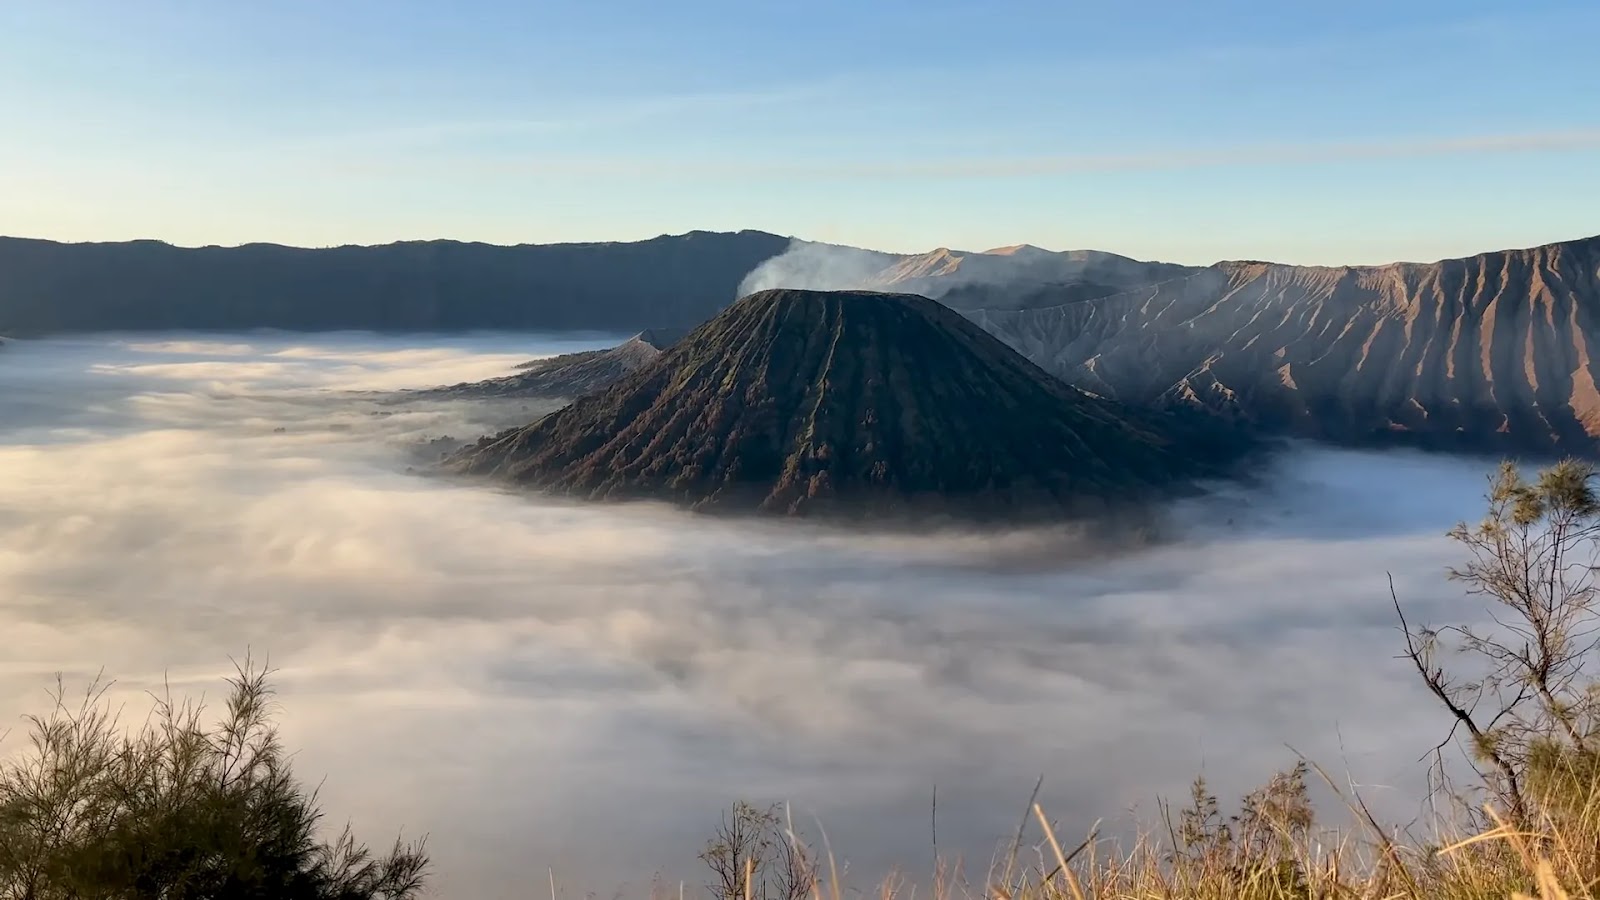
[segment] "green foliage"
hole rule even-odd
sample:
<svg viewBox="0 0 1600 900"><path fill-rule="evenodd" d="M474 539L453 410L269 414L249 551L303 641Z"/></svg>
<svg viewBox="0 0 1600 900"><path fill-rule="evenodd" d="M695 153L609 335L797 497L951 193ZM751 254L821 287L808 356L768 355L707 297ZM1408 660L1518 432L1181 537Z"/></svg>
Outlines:
<svg viewBox="0 0 1600 900"><path fill-rule="evenodd" d="M225 715L208 728L200 705L159 698L146 727L127 734L104 701L104 690L93 687L72 707L58 684L54 708L46 717L30 717L30 750L0 765L0 900L51 900L73 898L284 898L288 900L402 900L420 893L428 863L422 843L396 845L381 857L355 841L348 829L330 842L321 840L316 796L295 781L271 720L271 695L265 673L246 664L233 679Z"/></svg>
<svg viewBox="0 0 1600 900"><path fill-rule="evenodd" d="M1412 628L1401 615L1408 654L1429 690L1455 719L1455 728L1463 732L1485 789L1502 804L1513 820L1524 823L1538 812L1533 806L1544 799L1533 783L1536 757L1581 757L1595 753L1594 735L1600 727L1600 682L1585 668L1597 647L1595 562L1600 534L1600 503L1592 484L1596 472L1591 464L1569 459L1545 469L1530 483L1513 463L1504 463L1490 481L1487 516L1476 527L1460 524L1448 534L1469 554L1466 563L1449 574L1467 586L1469 595L1486 600L1493 629L1454 624L1440 629ZM1465 653L1466 664L1444 664L1441 649Z"/></svg>

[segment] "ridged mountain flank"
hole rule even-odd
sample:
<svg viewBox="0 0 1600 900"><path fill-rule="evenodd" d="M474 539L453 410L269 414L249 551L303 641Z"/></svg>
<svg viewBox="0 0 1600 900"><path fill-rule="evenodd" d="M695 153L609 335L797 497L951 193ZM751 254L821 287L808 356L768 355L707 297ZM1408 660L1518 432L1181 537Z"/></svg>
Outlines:
<svg viewBox="0 0 1600 900"><path fill-rule="evenodd" d="M1404 263L1372 267L1303 267L1254 262L1225 262L1175 279L1106 297L1080 300L1068 297L1049 307L968 310L975 321L1048 371L1089 390L1130 402L1195 408L1277 426L1305 436L1355 444L1397 442L1464 451L1597 453L1600 432L1600 241L1599 237L1426 264Z"/></svg>
<svg viewBox="0 0 1600 900"><path fill-rule="evenodd" d="M449 460L447 468L584 498L658 498L709 511L870 516L933 512L984 518L1089 512L1161 491L1194 476L1216 473L1240 447L1232 439L1174 416L1140 414L1057 381L950 308L923 297L903 294L773 290L749 295L675 344L651 365L530 425L481 440Z"/></svg>
<svg viewBox="0 0 1600 900"><path fill-rule="evenodd" d="M523 363L514 374L481 381L410 392L409 397L504 398L574 398L601 389L654 362L668 346L682 335L682 329L652 329L640 333L615 347L564 354Z"/></svg>

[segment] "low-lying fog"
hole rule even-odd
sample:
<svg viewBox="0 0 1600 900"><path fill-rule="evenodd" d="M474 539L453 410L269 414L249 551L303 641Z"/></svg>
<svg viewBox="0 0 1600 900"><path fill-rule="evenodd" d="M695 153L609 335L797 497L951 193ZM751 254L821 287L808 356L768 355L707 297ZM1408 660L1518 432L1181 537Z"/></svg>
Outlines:
<svg viewBox="0 0 1600 900"><path fill-rule="evenodd" d="M640 506L578 507L407 474L422 440L446 434L468 438L538 411L457 401L385 406L375 392L501 375L527 357L612 343L607 338L247 335L18 341L0 352L0 717L43 711L54 672L80 687L103 667L141 719L140 693L163 680L216 698L231 655L270 653L299 774L322 789L329 816L375 844L428 831L442 896L523 896L546 887L548 865L568 897L590 890L642 894L651 873L701 883L695 850L732 799L791 800L799 823L820 818L834 847L862 880L894 861L920 876L930 856L930 795L937 784L940 846L965 852L974 879L1014 829L1037 775L1045 774L1044 804L1074 832L1183 793L1197 771L1231 797L1295 759L1287 744L1361 784L1368 799L1401 819L1418 815L1417 761L1447 729L1400 661L1385 571L1422 619L1477 610L1441 573L1456 557L1441 532L1460 517L1477 517L1488 461L1306 449L1281 459L1268 489L1217 496L1174 509L1182 540L1114 559L1075 559L1070 534L848 537L785 524L756 528ZM21 748L21 727L0 748Z"/></svg>

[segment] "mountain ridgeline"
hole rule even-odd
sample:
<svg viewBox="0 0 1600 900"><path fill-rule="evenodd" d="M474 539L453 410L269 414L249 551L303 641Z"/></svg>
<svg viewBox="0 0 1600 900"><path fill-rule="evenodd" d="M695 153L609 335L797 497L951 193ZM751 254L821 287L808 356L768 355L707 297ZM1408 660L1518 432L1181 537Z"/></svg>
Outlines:
<svg viewBox="0 0 1600 900"><path fill-rule="evenodd" d="M268 245L183 249L152 241L80 245L0 237L0 333L20 336L77 331L260 328L443 331L468 329L637 331L644 326L686 330L705 322L742 294L766 288L889 291L926 295L968 317L1046 371L1088 391L1138 407L1192 411L1346 445L1395 443L1484 452L1600 455L1600 368L1593 351L1600 333L1600 237L1437 262L1365 267L1306 267L1247 261L1200 267L1137 260L1099 251L1053 252L1026 245L973 253L945 249L906 255L795 241L762 232L694 232L632 243L495 246L438 241L310 250ZM662 348L645 343L538 364L514 377L444 389L462 396L570 397L599 390L653 362Z"/></svg>
<svg viewBox="0 0 1600 900"><path fill-rule="evenodd" d="M515 373L478 382L463 383L425 390L405 392L408 398L454 398L473 399L496 398L572 398L599 390L652 363L684 333L681 329L650 329L634 336L614 347L576 352L538 359L522 364Z"/></svg>
<svg viewBox="0 0 1600 900"><path fill-rule="evenodd" d="M94 331L297 329L301 330L447 331L476 329L637 331L648 326L688 328L700 324L735 299L740 281L759 263L785 250L789 239L761 232L691 233L636 242L500 246L450 241L417 241L380 245L306 249L267 244L221 247L182 248L155 241L70 244L0 236L0 334L19 336Z"/></svg>
<svg viewBox="0 0 1600 900"><path fill-rule="evenodd" d="M1306 267L1257 262L1224 262L1202 268L1147 262L1095 251L1054 252L1023 246L971 254L943 249L912 257L897 257L802 243L758 269L749 282L918 291L957 309L1044 369L1082 388L1141 407L1178 408L1254 423L1269 430L1351 445L1399 444L1476 452L1600 455L1600 358L1600 237L1444 261L1367 267Z"/></svg>
<svg viewBox="0 0 1600 900"><path fill-rule="evenodd" d="M931 513L963 518L1028 518L1090 512L1166 492L1189 479L1223 472L1246 445L1233 434L1181 416L1139 413L1082 392L1053 378L953 311L924 297L902 294L776 290L752 294L673 345L652 364L525 427L482 440L447 461L447 468L586 499L660 498L705 511L876 518Z"/></svg>
<svg viewBox="0 0 1600 900"><path fill-rule="evenodd" d="M1105 297L1020 308L1009 302L966 311L975 321L1051 373L1079 386L1134 404L1192 408L1314 438L1349 444L1401 443L1456 450L1596 454L1600 419L1600 237L1427 264L1403 263L1374 267L1302 267L1253 262L1224 263Z"/></svg>

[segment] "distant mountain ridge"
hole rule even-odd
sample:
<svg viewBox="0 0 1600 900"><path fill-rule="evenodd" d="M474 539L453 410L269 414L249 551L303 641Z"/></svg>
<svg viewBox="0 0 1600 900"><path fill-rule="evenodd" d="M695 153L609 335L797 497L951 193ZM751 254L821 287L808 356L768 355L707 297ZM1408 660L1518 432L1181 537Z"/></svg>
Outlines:
<svg viewBox="0 0 1600 900"><path fill-rule="evenodd" d="M898 254L798 241L762 232L733 233L696 232L629 243L496 246L441 241L309 250L266 245L185 249L150 241L80 245L0 237L0 334L169 329L570 330L636 331L644 326L692 329L742 295L766 288L893 291L930 296L968 316L1047 371L1086 389L1136 405L1198 410L1341 443L1400 442L1483 451L1600 454L1600 373L1595 358L1600 325L1600 237L1434 262L1322 268L1239 260L1202 267L1143 261L1093 250L1054 252L1023 244L976 253L940 248L925 254ZM561 396L602 387L631 370L623 355L525 383L560 387Z"/></svg>
<svg viewBox="0 0 1600 900"><path fill-rule="evenodd" d="M1013 308L1060 302L1051 291L1066 291L1079 298L1104 296L1194 273L1199 267L1137 260L1114 253L1092 250L1049 251L1030 245L1004 247L973 253L944 247L920 254L897 254L797 240L784 254L765 261L741 283L741 293L783 287L823 290L876 290L913 293L930 297L960 310L983 308Z"/></svg>
<svg viewBox="0 0 1600 900"><path fill-rule="evenodd" d="M1083 388L1139 406L1192 409L1343 444L1394 444L1489 452L1600 455L1600 369L1595 358L1600 334L1600 237L1434 262L1324 268L1239 260L1201 267L1145 262L1090 250L1054 253L1025 245L974 254L942 249L916 256L887 258L817 245L801 245L761 266L752 279L819 287L906 290L927 294L962 312L1049 372Z"/></svg>
<svg viewBox="0 0 1600 900"><path fill-rule="evenodd" d="M966 311L974 320L1047 370L1074 384L1136 404L1193 407L1346 444L1398 441L1452 449L1596 453L1600 422L1600 237L1434 262L1364 267L1307 267L1255 262L1224 262L1181 277L1115 294L1028 308L979 308Z"/></svg>
<svg viewBox="0 0 1600 900"><path fill-rule="evenodd" d="M904 258L873 279L878 286L902 290L927 289L942 297L952 290L973 285L1011 284L1056 285L1088 283L1114 288L1125 288L1192 274L1197 268L1174 264L1142 261L1108 252L1091 250L1049 251L1029 244L972 253L940 248L928 253Z"/></svg>
<svg viewBox="0 0 1600 900"><path fill-rule="evenodd" d="M448 241L415 241L382 245L307 249L264 244L223 247L182 248L154 241L70 244L0 236L0 333L21 336L84 331L197 329L222 330L252 329L417 331L485 329L638 331L643 325L692 328L735 299L739 283L755 266L788 248L790 239L755 230L732 233L695 232L634 242L502 246Z"/></svg>

